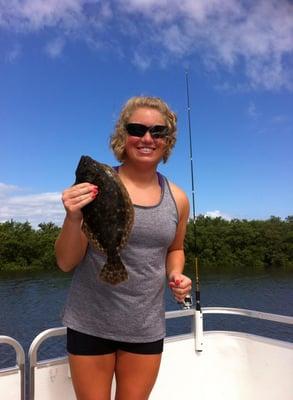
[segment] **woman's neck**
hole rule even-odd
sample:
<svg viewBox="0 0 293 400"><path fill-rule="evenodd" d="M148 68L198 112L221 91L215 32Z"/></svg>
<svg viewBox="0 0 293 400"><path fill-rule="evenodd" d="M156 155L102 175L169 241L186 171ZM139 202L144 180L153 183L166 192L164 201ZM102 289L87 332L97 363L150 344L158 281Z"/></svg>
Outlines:
<svg viewBox="0 0 293 400"><path fill-rule="evenodd" d="M155 184L158 184L158 178L156 168L156 166L149 168L145 168L145 166L139 168L138 164L134 165L126 162L119 167L119 175L123 181L127 182L131 182L139 186L147 186Z"/></svg>
<svg viewBox="0 0 293 400"><path fill-rule="evenodd" d="M136 205L149 207L150 206L156 206L160 201L162 195L162 191L156 170L156 168L140 168L136 165L133 165L128 163L124 163L123 165L119 167L119 176L126 188L130 196L132 203Z"/></svg>

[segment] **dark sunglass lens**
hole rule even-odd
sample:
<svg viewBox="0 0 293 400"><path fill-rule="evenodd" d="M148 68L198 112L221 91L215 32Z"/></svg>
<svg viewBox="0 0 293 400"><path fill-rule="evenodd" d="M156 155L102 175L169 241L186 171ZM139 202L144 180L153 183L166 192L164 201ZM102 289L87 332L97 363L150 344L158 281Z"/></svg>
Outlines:
<svg viewBox="0 0 293 400"><path fill-rule="evenodd" d="M168 132L168 130L166 126L158 125L151 127L149 130L153 138L161 138L167 136Z"/></svg>
<svg viewBox="0 0 293 400"><path fill-rule="evenodd" d="M129 135L133 136L142 137L144 136L147 131L148 128L145 126L141 124L140 124L131 123L126 125L126 129Z"/></svg>
<svg viewBox="0 0 293 400"><path fill-rule="evenodd" d="M134 123L130 123L125 126L125 127L129 135L137 137L142 137L147 133L145 132L149 131L153 139L166 137L168 134L168 129L166 126L160 125L149 127L142 124Z"/></svg>
<svg viewBox="0 0 293 400"><path fill-rule="evenodd" d="M151 133L156 133L163 132L167 130L167 127L162 125L156 125L154 126L149 129Z"/></svg>

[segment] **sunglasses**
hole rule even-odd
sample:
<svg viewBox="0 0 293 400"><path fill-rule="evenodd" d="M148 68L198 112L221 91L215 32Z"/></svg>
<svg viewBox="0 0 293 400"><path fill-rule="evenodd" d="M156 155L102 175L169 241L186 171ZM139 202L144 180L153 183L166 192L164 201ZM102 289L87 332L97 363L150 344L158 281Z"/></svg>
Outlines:
<svg viewBox="0 0 293 400"><path fill-rule="evenodd" d="M143 137L147 132L149 132L152 138L155 139L164 138L168 136L168 130L167 126L162 125L148 126L142 124L136 123L130 123L125 126L127 133L131 136L139 137Z"/></svg>

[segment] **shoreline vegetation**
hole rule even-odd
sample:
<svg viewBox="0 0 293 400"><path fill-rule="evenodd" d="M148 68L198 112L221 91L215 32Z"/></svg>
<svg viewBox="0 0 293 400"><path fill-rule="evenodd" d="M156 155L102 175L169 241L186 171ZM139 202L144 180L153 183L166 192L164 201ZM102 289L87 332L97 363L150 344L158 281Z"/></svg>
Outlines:
<svg viewBox="0 0 293 400"><path fill-rule="evenodd" d="M185 242L186 264L187 273L193 266L195 254L200 261L201 269L226 270L247 270L260 271L271 270L293 271L293 216L289 216L283 220L278 217L273 216L266 220L243 220L235 219L228 221L220 217L216 218L206 217L200 215L196 218L195 225L191 219L188 224ZM0 272L30 272L58 270L54 253L54 244L61 228L51 222L39 224L37 229L32 228L29 222L22 223L12 220L0 223Z"/></svg>

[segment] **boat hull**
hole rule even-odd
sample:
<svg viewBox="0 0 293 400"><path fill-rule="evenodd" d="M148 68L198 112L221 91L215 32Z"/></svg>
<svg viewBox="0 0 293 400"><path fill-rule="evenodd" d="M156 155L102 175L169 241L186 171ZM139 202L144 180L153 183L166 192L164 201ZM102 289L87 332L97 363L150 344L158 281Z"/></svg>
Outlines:
<svg viewBox="0 0 293 400"><path fill-rule="evenodd" d="M244 333L213 331L204 333L204 347L202 352L195 352L195 343L193 337L167 339L163 355L161 367L157 381L150 398L152 400L166 399L171 400L181 398L197 398L201 400L219 399L232 400L257 400L261 399L272 400L293 400L293 344Z"/></svg>
<svg viewBox="0 0 293 400"><path fill-rule="evenodd" d="M166 319L190 316L193 321L192 333L166 338L159 375L149 400L171 400L195 398L202 400L258 400L262 399L271 400L293 400L293 343L241 332L221 331L202 331L202 323L197 323L203 318L196 318L196 309L166 312ZM55 400L61 398L68 400L76 400L73 388L67 357L61 357L45 360L38 360L38 349L43 342L52 337L63 336L67 333L65 327L49 329L40 333L32 342L29 352L29 400ZM0 370L0 392L4 400L25 400L25 356L21 345L13 339L6 336L0 336L0 343L12 346L16 354L16 367ZM246 317L266 320L293 326L293 317L271 314L249 310L226 308L210 308L203 309L203 314L215 314L240 315ZM115 396L115 379L113 379L112 390L112 400Z"/></svg>

